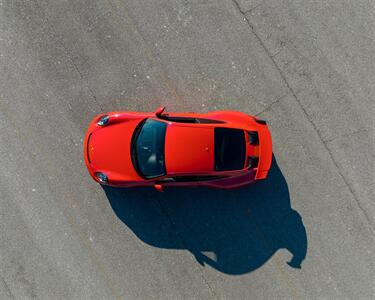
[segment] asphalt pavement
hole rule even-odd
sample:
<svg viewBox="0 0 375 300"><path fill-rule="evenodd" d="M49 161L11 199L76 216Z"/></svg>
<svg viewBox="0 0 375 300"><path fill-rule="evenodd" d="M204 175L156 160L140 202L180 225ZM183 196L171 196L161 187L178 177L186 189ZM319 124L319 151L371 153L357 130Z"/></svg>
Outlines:
<svg viewBox="0 0 375 300"><path fill-rule="evenodd" d="M23 0L0 0L0 299L356 299L375 299L375 30L375 1L230 0L201 1L91 0L70 1ZM233 191L220 191L208 189L168 189L163 194L150 189L104 189L90 178L84 164L82 142L88 123L98 113L120 110L152 111L163 104L171 111L239 110L266 119L272 132L274 156L272 169L268 179L247 188Z"/></svg>

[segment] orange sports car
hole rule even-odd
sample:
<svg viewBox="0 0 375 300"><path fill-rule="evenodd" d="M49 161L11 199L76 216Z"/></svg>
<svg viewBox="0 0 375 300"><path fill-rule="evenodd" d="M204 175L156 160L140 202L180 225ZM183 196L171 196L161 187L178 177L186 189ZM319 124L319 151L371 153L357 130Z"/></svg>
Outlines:
<svg viewBox="0 0 375 300"><path fill-rule="evenodd" d="M247 185L257 180L266 178L272 161L272 143L270 131L265 121L238 111L216 111L203 114L193 113L165 113L165 108L161 107L153 113L125 112L112 112L96 116L89 125L84 141L84 155L86 166L92 178L101 184L120 187L153 186L159 191L163 191L163 187L174 186L204 186L229 189Z"/></svg>

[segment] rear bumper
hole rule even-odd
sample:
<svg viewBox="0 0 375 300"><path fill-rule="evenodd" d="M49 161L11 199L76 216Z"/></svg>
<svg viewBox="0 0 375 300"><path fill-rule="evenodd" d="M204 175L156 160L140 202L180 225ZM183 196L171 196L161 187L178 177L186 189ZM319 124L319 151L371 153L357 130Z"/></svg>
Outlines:
<svg viewBox="0 0 375 300"><path fill-rule="evenodd" d="M272 139L271 134L267 125L265 124L259 124L258 130L259 142L259 162L258 167L255 178L257 180L266 178L269 170L271 166L272 158Z"/></svg>

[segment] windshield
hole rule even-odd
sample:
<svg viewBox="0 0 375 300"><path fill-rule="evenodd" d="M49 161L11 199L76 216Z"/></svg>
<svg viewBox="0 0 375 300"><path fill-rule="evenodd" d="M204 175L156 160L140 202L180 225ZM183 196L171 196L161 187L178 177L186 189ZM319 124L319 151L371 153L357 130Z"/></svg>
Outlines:
<svg viewBox="0 0 375 300"><path fill-rule="evenodd" d="M152 119L145 119L135 130L132 141L132 160L136 170L143 178L152 178L161 176L165 174L164 146L165 142L165 135L167 124L163 122Z"/></svg>

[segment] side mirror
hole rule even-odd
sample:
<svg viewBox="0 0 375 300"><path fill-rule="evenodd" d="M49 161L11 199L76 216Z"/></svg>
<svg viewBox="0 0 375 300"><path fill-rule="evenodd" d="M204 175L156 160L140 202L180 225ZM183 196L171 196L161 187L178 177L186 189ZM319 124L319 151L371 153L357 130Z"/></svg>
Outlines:
<svg viewBox="0 0 375 300"><path fill-rule="evenodd" d="M165 107L160 107L155 111L155 115L160 118L165 110Z"/></svg>
<svg viewBox="0 0 375 300"><path fill-rule="evenodd" d="M161 184L154 184L154 188L159 192L164 192L163 187Z"/></svg>

